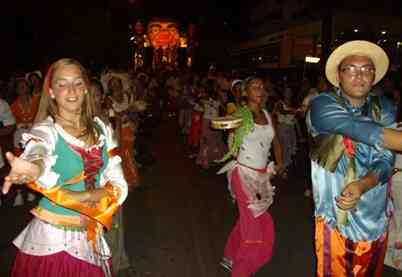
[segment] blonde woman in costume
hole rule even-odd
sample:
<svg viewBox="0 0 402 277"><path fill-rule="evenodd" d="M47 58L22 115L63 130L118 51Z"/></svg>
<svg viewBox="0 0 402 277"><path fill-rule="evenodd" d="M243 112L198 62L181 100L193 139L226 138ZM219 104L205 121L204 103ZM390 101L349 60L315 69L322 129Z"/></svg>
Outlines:
<svg viewBox="0 0 402 277"><path fill-rule="evenodd" d="M8 152L6 156L11 168L3 186L3 193L7 193L12 185L24 185L40 193L44 196L33 211L34 218L19 236L13 241L18 250L10 276L19 277L34 276L49 277L57 276L76 277L111 276L111 254L104 238L103 229L111 227L112 217L118 210L127 197L127 186L121 167L121 160L116 151L117 145L113 138L113 130L100 119L94 115L92 95L90 94L88 77L85 70L79 62L71 59L61 59L52 64L45 78L39 109L33 127L29 133L23 135L24 151L19 158Z"/></svg>

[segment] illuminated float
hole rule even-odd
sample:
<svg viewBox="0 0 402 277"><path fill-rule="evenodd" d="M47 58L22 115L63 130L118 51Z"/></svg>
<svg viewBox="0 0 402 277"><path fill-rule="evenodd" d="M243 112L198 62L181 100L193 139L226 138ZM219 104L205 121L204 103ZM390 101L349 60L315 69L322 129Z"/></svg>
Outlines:
<svg viewBox="0 0 402 277"><path fill-rule="evenodd" d="M180 33L178 25L175 21L166 19L158 19L154 18L148 22L147 29L147 33L144 32L144 27L140 21L136 21L131 27L133 33L131 39L134 45L134 59L133 57L134 69L136 70L144 66L151 65L153 69L168 68L175 69L182 66L191 67L194 62L195 50L198 45L196 38L196 26L193 24L189 24L186 33ZM150 49L150 55L153 58L148 58L146 49Z"/></svg>

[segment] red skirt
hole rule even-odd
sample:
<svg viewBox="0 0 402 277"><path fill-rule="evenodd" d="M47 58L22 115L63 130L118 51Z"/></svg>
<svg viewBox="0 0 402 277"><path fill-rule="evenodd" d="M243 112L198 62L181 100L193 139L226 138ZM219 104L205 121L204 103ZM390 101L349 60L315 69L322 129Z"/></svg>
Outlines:
<svg viewBox="0 0 402 277"><path fill-rule="evenodd" d="M191 126L190 131L188 137L188 143L190 146L197 147L199 146L201 133L201 118L202 114L200 112L194 111L193 110L191 117Z"/></svg>
<svg viewBox="0 0 402 277"><path fill-rule="evenodd" d="M101 267L91 264L76 258L63 251L58 253L44 256L37 256L26 254L18 250L11 274L12 277L105 277Z"/></svg>

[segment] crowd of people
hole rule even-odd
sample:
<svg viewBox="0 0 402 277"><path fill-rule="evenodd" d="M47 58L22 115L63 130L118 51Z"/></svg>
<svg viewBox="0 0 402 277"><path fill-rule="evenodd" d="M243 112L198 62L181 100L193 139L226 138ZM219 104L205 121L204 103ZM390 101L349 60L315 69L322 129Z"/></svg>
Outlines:
<svg viewBox="0 0 402 277"><path fill-rule="evenodd" d="M143 186L139 172L155 161L156 156L147 142L153 128L164 120L177 119L179 133L187 155L202 171L212 168L228 175L228 189L239 210L239 217L227 240L221 265L235 277L252 276L271 259L275 236L274 224L269 209L274 200L275 188L270 181L274 174L287 181L293 172L303 170L305 177L305 197L312 197L315 204L315 241L318 276L381 276L383 263L402 271L402 230L401 163L402 135L398 130L402 115L400 92L402 85L388 72L389 58L379 46L366 41L351 41L337 48L327 60L325 75L311 80L292 81L285 77L255 76L247 77L237 72L143 71L136 72L106 69L99 74L91 74L77 60L61 59L51 65L44 77L39 70L11 78L10 83L0 82L1 97L0 106L0 134L4 148L0 157L0 166L4 177L3 194L15 185L13 206L23 205L25 200L33 201L40 196L39 204L32 212L35 217L14 241L18 250L11 276L23 276L35 271L38 276L110 276L130 266L124 247L124 234L122 206L129 192ZM242 119L241 127L225 130L211 128L215 119L229 120Z"/></svg>

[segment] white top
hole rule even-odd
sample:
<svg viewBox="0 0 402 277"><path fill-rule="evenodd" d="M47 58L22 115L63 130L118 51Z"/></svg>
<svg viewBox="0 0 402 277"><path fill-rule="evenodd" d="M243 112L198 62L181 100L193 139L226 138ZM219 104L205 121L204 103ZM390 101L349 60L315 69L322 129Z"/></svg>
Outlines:
<svg viewBox="0 0 402 277"><path fill-rule="evenodd" d="M279 124L294 125L296 124L296 118L295 114L289 114L281 113L279 110L277 113L277 120ZM282 105L283 110L286 111L290 110L290 108L287 104L282 101L278 103L278 105Z"/></svg>
<svg viewBox="0 0 402 277"><path fill-rule="evenodd" d="M15 118L12 113L10 107L7 102L2 99L0 99L0 121L4 126L8 126L16 124L16 122ZM4 167L5 164L4 161L3 155L0 146L0 168Z"/></svg>
<svg viewBox="0 0 402 277"><path fill-rule="evenodd" d="M127 94L125 92L123 95L123 101L120 103L116 101L113 97L109 97L112 102L112 107L115 112L120 113L125 111L129 108L130 100Z"/></svg>
<svg viewBox="0 0 402 277"><path fill-rule="evenodd" d="M7 102L2 99L0 99L0 121L4 126L8 126L16 124L16 122L15 118L12 113L10 107Z"/></svg>
<svg viewBox="0 0 402 277"><path fill-rule="evenodd" d="M402 154L400 153L396 153L395 158L394 168L398 169L402 169ZM401 171L397 171L392 177L392 181L395 182L402 183L402 173ZM402 128L396 128L396 130L401 131L402 131Z"/></svg>
<svg viewBox="0 0 402 277"><path fill-rule="evenodd" d="M216 100L210 99L204 103L204 112L203 117L206 119L211 119L215 118L219 116L219 108L220 102Z"/></svg>
<svg viewBox="0 0 402 277"><path fill-rule="evenodd" d="M264 109L264 113L268 121L268 125L261 125L255 124L254 130L245 137L241 146L237 157L237 161L233 160L225 165L223 168L218 171L218 174L228 172L229 189L235 198L231 188L232 174L233 170L237 169L240 176L242 187L248 198L247 206L251 211L254 217L257 217L261 215L272 205L275 192L275 187L273 187L270 181L272 174L274 174L274 163L272 162L267 165L270 155L271 144L274 137L274 129L270 117Z"/></svg>
<svg viewBox="0 0 402 277"><path fill-rule="evenodd" d="M394 168L401 169L402 169L402 154L396 154L395 159L395 161ZM393 175L392 180L394 182L402 182L402 172L398 172Z"/></svg>
<svg viewBox="0 0 402 277"><path fill-rule="evenodd" d="M261 125L255 124L254 130L249 133L244 139L238 153L237 160L240 164L256 169L261 169L266 168L270 155L271 144L275 134L271 119L268 113L264 109L264 113L267 119L268 123L267 125Z"/></svg>

